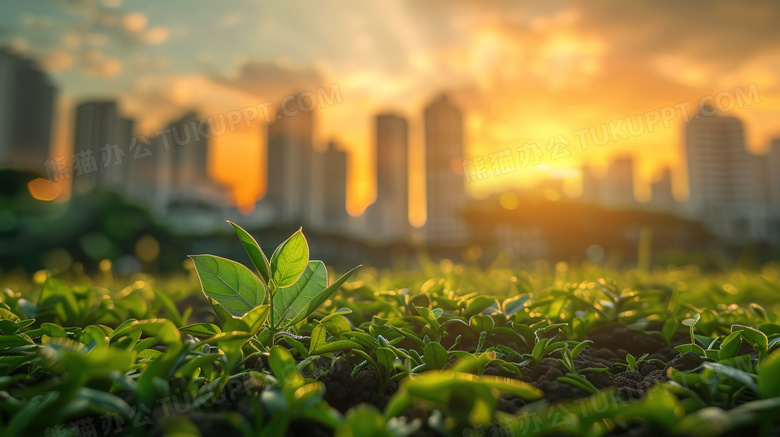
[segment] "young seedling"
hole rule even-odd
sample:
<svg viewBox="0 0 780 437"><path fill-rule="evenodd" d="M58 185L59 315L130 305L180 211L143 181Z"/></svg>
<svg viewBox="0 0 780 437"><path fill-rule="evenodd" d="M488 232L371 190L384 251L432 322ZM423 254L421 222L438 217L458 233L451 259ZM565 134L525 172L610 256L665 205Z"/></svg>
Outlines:
<svg viewBox="0 0 780 437"><path fill-rule="evenodd" d="M309 260L309 250L307 241L300 229L275 249L270 261L252 236L236 224L230 222L256 270L256 274L240 263L212 255L191 255L205 296L210 300L223 320L240 319L266 302L269 309L267 320L260 324L268 334L264 336L273 346L278 332L289 328L304 320L320 307L332 294L340 288L359 266L354 268L329 285L325 265L321 261Z"/></svg>

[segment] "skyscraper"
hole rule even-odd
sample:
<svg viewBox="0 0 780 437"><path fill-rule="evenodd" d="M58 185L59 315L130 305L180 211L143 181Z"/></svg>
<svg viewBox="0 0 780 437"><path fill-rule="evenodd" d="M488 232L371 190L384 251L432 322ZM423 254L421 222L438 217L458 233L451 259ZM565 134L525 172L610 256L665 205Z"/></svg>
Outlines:
<svg viewBox="0 0 780 437"><path fill-rule="evenodd" d="M211 133L209 123L202 121L197 112L192 111L169 123L158 138L162 141L156 142L155 159L157 184L168 198L156 201L162 207L161 214L167 216L184 210L198 214L226 206L225 189L212 180L208 175L209 147Z"/></svg>
<svg viewBox="0 0 780 437"><path fill-rule="evenodd" d="M614 208L629 208L636 205L636 201L634 195L633 158L629 156L622 156L615 159L609 163L606 176L602 183L602 203L606 206Z"/></svg>
<svg viewBox="0 0 780 437"><path fill-rule="evenodd" d="M768 217L767 224L768 238L775 244L780 246L780 137L772 140L769 153L766 158L765 163L765 167L766 183L765 188Z"/></svg>
<svg viewBox="0 0 780 437"><path fill-rule="evenodd" d="M376 201L367 209L369 232L370 237L386 241L405 241L409 236L410 227L408 217L408 128L406 119L393 114L380 114L375 118L376 168L377 192Z"/></svg>
<svg viewBox="0 0 780 437"><path fill-rule="evenodd" d="M52 121L56 91L49 77L37 67L35 63L5 49L0 49L0 166L6 165L33 170L43 173L45 161L49 158L52 132Z"/></svg>
<svg viewBox="0 0 780 437"><path fill-rule="evenodd" d="M671 177L671 170L667 167L660 172L660 176L651 184L651 199L648 206L655 210L663 212L674 212L676 209L676 202L673 195L673 189Z"/></svg>
<svg viewBox="0 0 780 437"><path fill-rule="evenodd" d="M582 191L580 197L580 199L584 202L595 204L600 202L602 197L601 191L602 187L602 180L596 177L593 172L592 166L588 163L584 163L581 168L582 186Z"/></svg>
<svg viewBox="0 0 780 437"><path fill-rule="evenodd" d="M330 140L327 150L321 153L317 152L316 165L320 168L315 173L318 178L315 185L317 189L315 197L319 199L318 208L312 218L317 220L318 224L324 228L342 230L346 229L349 218L346 207L347 197L348 159L347 151L339 150L336 142Z"/></svg>
<svg viewBox="0 0 780 437"><path fill-rule="evenodd" d="M305 104L298 105L300 96L287 102L285 108L277 110L276 121L268 125L267 158L267 188L266 197L273 207L277 222L298 226L311 221L310 208L306 207L311 203L310 193L313 189L311 176L312 170L314 118L312 112L304 110Z"/></svg>
<svg viewBox="0 0 780 437"><path fill-rule="evenodd" d="M689 198L687 208L690 216L703 222L716 235L729 239L744 240L758 237L762 226L759 222L761 214L760 195L757 185L754 159L745 148L743 125L738 118L727 116L704 116L705 111L689 121L685 131L685 147L689 186Z"/></svg>
<svg viewBox="0 0 780 437"><path fill-rule="evenodd" d="M176 190L182 190L191 189L210 182L208 174L209 132L208 123L200 122L197 112L189 112L179 119L172 122L168 125L168 146L172 155L171 170L171 181Z"/></svg>
<svg viewBox="0 0 780 437"><path fill-rule="evenodd" d="M464 135L463 118L460 110L444 95L440 95L424 109L426 157L426 202L427 206L426 239L429 244L438 245L459 245L468 241L468 230L462 215L467 199L462 172L462 163L464 151Z"/></svg>
<svg viewBox="0 0 780 437"><path fill-rule="evenodd" d="M132 154L128 149L133 136L134 122L119 115L116 101L109 100L84 102L76 107L75 136L73 159L73 189L79 193L86 193L96 189L125 192L130 168L128 161L132 159Z"/></svg>

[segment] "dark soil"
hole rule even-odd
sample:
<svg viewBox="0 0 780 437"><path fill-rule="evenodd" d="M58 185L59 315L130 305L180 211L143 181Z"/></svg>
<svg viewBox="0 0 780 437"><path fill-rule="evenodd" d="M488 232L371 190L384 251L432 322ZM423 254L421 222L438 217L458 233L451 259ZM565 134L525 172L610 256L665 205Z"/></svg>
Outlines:
<svg viewBox="0 0 780 437"><path fill-rule="evenodd" d="M647 391L656 384L667 381L667 370L670 366L682 371L689 371L698 368L703 360L694 353L679 354L661 338L634 331L624 327L594 331L590 338L593 342L574 359L575 367L598 389L615 387L625 399L641 399ZM384 393L379 394L379 376L373 367L364 366L353 379L351 373L355 365L344 357L335 360L330 370L322 379L326 387L325 400L332 406L343 413L361 403L368 403L382 410L397 389L397 384L390 385ZM560 352L553 352L534 366L521 368L523 381L530 383L545 392L545 402L555 402L587 397L589 393L558 380L568 372L558 360ZM515 413L528 404L522 399L509 395L501 395L498 400L498 410L509 413ZM627 369L625 357L629 352L637 358L646 353L647 357L638 363L636 372ZM486 368L484 374L515 378L515 374L495 366ZM646 430L640 426L615 431L622 435L646 435ZM428 412L418 409L406 413L409 419L415 418L426 419ZM502 344L522 352L521 345L513 339ZM673 344L686 343L687 336L679 336ZM417 435L436 435L431 431L423 428ZM472 339L467 339L458 346L466 349ZM586 371L593 368L607 371Z"/></svg>
<svg viewBox="0 0 780 437"><path fill-rule="evenodd" d="M380 376L373 366L365 366L352 378L351 373L354 369L355 365L345 358L337 358L323 380L326 390L325 399L330 405L342 413L361 403L367 403L373 405L382 411L392 395L397 389L397 383L393 382L389 384L384 394L378 393L380 386Z"/></svg>
<svg viewBox="0 0 780 437"><path fill-rule="evenodd" d="M703 360L695 353L680 354L660 338L620 327L610 330L596 331L590 338L593 342L574 359L575 368L598 389L615 387L624 398L634 400L641 399L652 386L667 380L667 369L671 367L681 371L695 370L701 366ZM323 359L316 363L317 370L314 374L305 376L320 379L325 385L324 401L342 413L364 402L382 411L398 388L398 383L390 383L384 392L379 394L380 376L372 366L364 366L352 377L356 364L342 355L332 361ZM558 360L561 356L559 352L554 352L543 358L536 366L521 367L521 380L540 388L545 394L544 400L549 403L588 397L589 393L558 380L568 372ZM206 435L239 435L223 417L217 414L189 413L188 418ZM300 420L291 424L287 436L300 436L313 437L334 435L332 431L314 422ZM404 414L407 420L419 419L423 426L413 436L434 436L438 434L427 426L427 420L432 412L415 406ZM502 395L497 399L499 411L515 414L528 403L524 400L511 395ZM614 435L633 436L651 435L647 429L640 425L633 425L626 428L615 430ZM253 413L239 398L236 403L229 403L223 406L251 420ZM625 358L629 352L637 358L646 353L650 354L636 366L638 371L628 370ZM489 366L483 374L517 378L515 374L496 366ZM526 353L518 342L512 340L504 344L522 353ZM268 365L263 359L255 363L258 369ZM687 337L683 336L672 343L686 343ZM585 369L603 369L595 371Z"/></svg>

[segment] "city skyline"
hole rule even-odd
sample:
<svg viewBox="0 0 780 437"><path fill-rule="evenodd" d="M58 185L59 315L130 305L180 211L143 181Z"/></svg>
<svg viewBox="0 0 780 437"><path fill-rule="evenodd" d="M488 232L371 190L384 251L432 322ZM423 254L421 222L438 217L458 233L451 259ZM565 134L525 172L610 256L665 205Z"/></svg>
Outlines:
<svg viewBox="0 0 780 437"><path fill-rule="evenodd" d="M649 202L637 201L636 155L625 153L610 157L602 178L595 175L589 161L581 166L579 197L567 192L567 176L540 178L535 187L545 193L555 191L553 200L570 197L616 209L644 207L700 220L714 233L728 239L758 240L773 237L775 220L780 220L775 198L778 146L765 156L753 154L746 146L743 120L728 114L732 108L761 102L754 90L735 89L733 93L709 99L720 111L700 100L698 114L678 114L685 119L683 154L690 195L684 203L675 197L671 168L661 168L661 178L652 182ZM192 110L179 115L148 139L135 131L136 120L126 117L115 99L80 101L75 110L73 149L69 177L51 176L57 159L44 159L43 167L52 181L72 180L75 192L88 193L98 188L119 191L146 204L161 217L186 223L185 216L203 206L225 204L226 190L210 175L214 139L219 137L212 119ZM271 208L271 218L278 224L302 224L354 234L355 221L349 217L349 152L332 137L324 150L317 146L319 115L331 102L318 101L319 93L306 91L284 98L279 106L263 116L269 123L252 126L251 122L260 116L257 105L228 113L219 128L224 136L241 124L267 133L266 194L258 201ZM466 186L491 177L505 177L519 168L548 166L540 158L549 153L553 159L568 158L573 145L563 136L551 138L545 149L526 143L515 151L509 148L473 159L463 155L468 145L464 112L446 93L432 96L422 114L424 136L426 204L425 241L429 244L457 245L468 240L469 231L460 216L470 198ZM414 160L409 157L409 130L407 118L388 112L375 114L376 199L359 217L367 236L386 241L408 241L412 237L409 206L415 193L408 183ZM36 86L45 91L42 98L10 102L8 115L35 102L44 115L52 108L54 91L45 73L39 72L31 61L4 51L2 83L8 89ZM6 162L29 167L32 154L47 155L41 141L32 149L7 141ZM607 143L616 132L612 126L602 125L601 133L592 127L574 132L582 149ZM684 108L675 107L642 114L642 132ZM142 141L152 146L145 162L122 162L127 151L137 161ZM13 73L13 68L26 68L37 80L31 81ZM639 128L631 124L629 135ZM12 125L5 114L3 124ZM34 125L31 119L20 127Z"/></svg>
<svg viewBox="0 0 780 437"><path fill-rule="evenodd" d="M320 150L334 136L351 153L349 211L356 215L372 202L377 190L373 174L372 115L389 110L409 119L410 175L412 221L419 226L424 218L423 126L419 116L429 97L445 89L465 112L466 157L487 155L509 144L537 143L544 148L549 137L571 133L689 101L692 114L702 97L756 84L762 102L729 112L745 121L747 145L752 152L764 152L780 128L776 121L780 111L775 38L779 5L761 1L738 7L727 3L675 2L596 5L564 1L546 5L523 4L446 7L438 2L425 6L402 0L358 7L340 2L322 5L241 2L241 15L206 2L194 2L197 13L181 15L175 6L83 0L33 8L25 2L10 4L0 23L7 30L0 41L38 59L60 88L55 144L64 150L73 136L70 118L74 102L114 96L128 116L137 120L139 132L153 132L169 120L193 108L203 115L222 114L264 101L278 105L284 96L337 83L344 102L322 110L321 125L326 126L314 141ZM468 194L478 197L577 169L585 159L601 169L612 156L630 151L637 155L637 194L643 202L649 197L650 181L662 167L674 167L676 194L685 196L678 151L684 122L679 114L668 127L575 153L571 158L547 161L549 171L536 169L468 185ZM212 174L218 182L229 185L238 202L250 207L263 192L265 135L253 128L216 138ZM285 47L261 43L272 33ZM651 16L658 26L642 25Z"/></svg>

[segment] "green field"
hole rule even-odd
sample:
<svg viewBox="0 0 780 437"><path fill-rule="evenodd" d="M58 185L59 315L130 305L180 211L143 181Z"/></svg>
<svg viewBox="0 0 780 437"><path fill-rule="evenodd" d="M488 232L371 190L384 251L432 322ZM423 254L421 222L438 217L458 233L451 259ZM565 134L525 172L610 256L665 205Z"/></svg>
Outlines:
<svg viewBox="0 0 780 437"><path fill-rule="evenodd" d="M280 436L293 435L381 436L462 435L712 435L735 432L776 436L780 428L780 265L769 264L757 271L701 272L697 267L668 267L647 271L612 271L595 264L538 263L521 269L500 258L487 268L444 261L434 263L421 256L422 269L403 271L378 270L364 266L342 276L309 259L306 241L299 232L272 254L263 254L248 235L235 228L249 256L237 262L209 256L193 256L186 273L164 276L114 277L108 261L90 276L77 269L61 272L40 271L31 277L4 275L0 300L0 427L3 436L198 435Z"/></svg>

